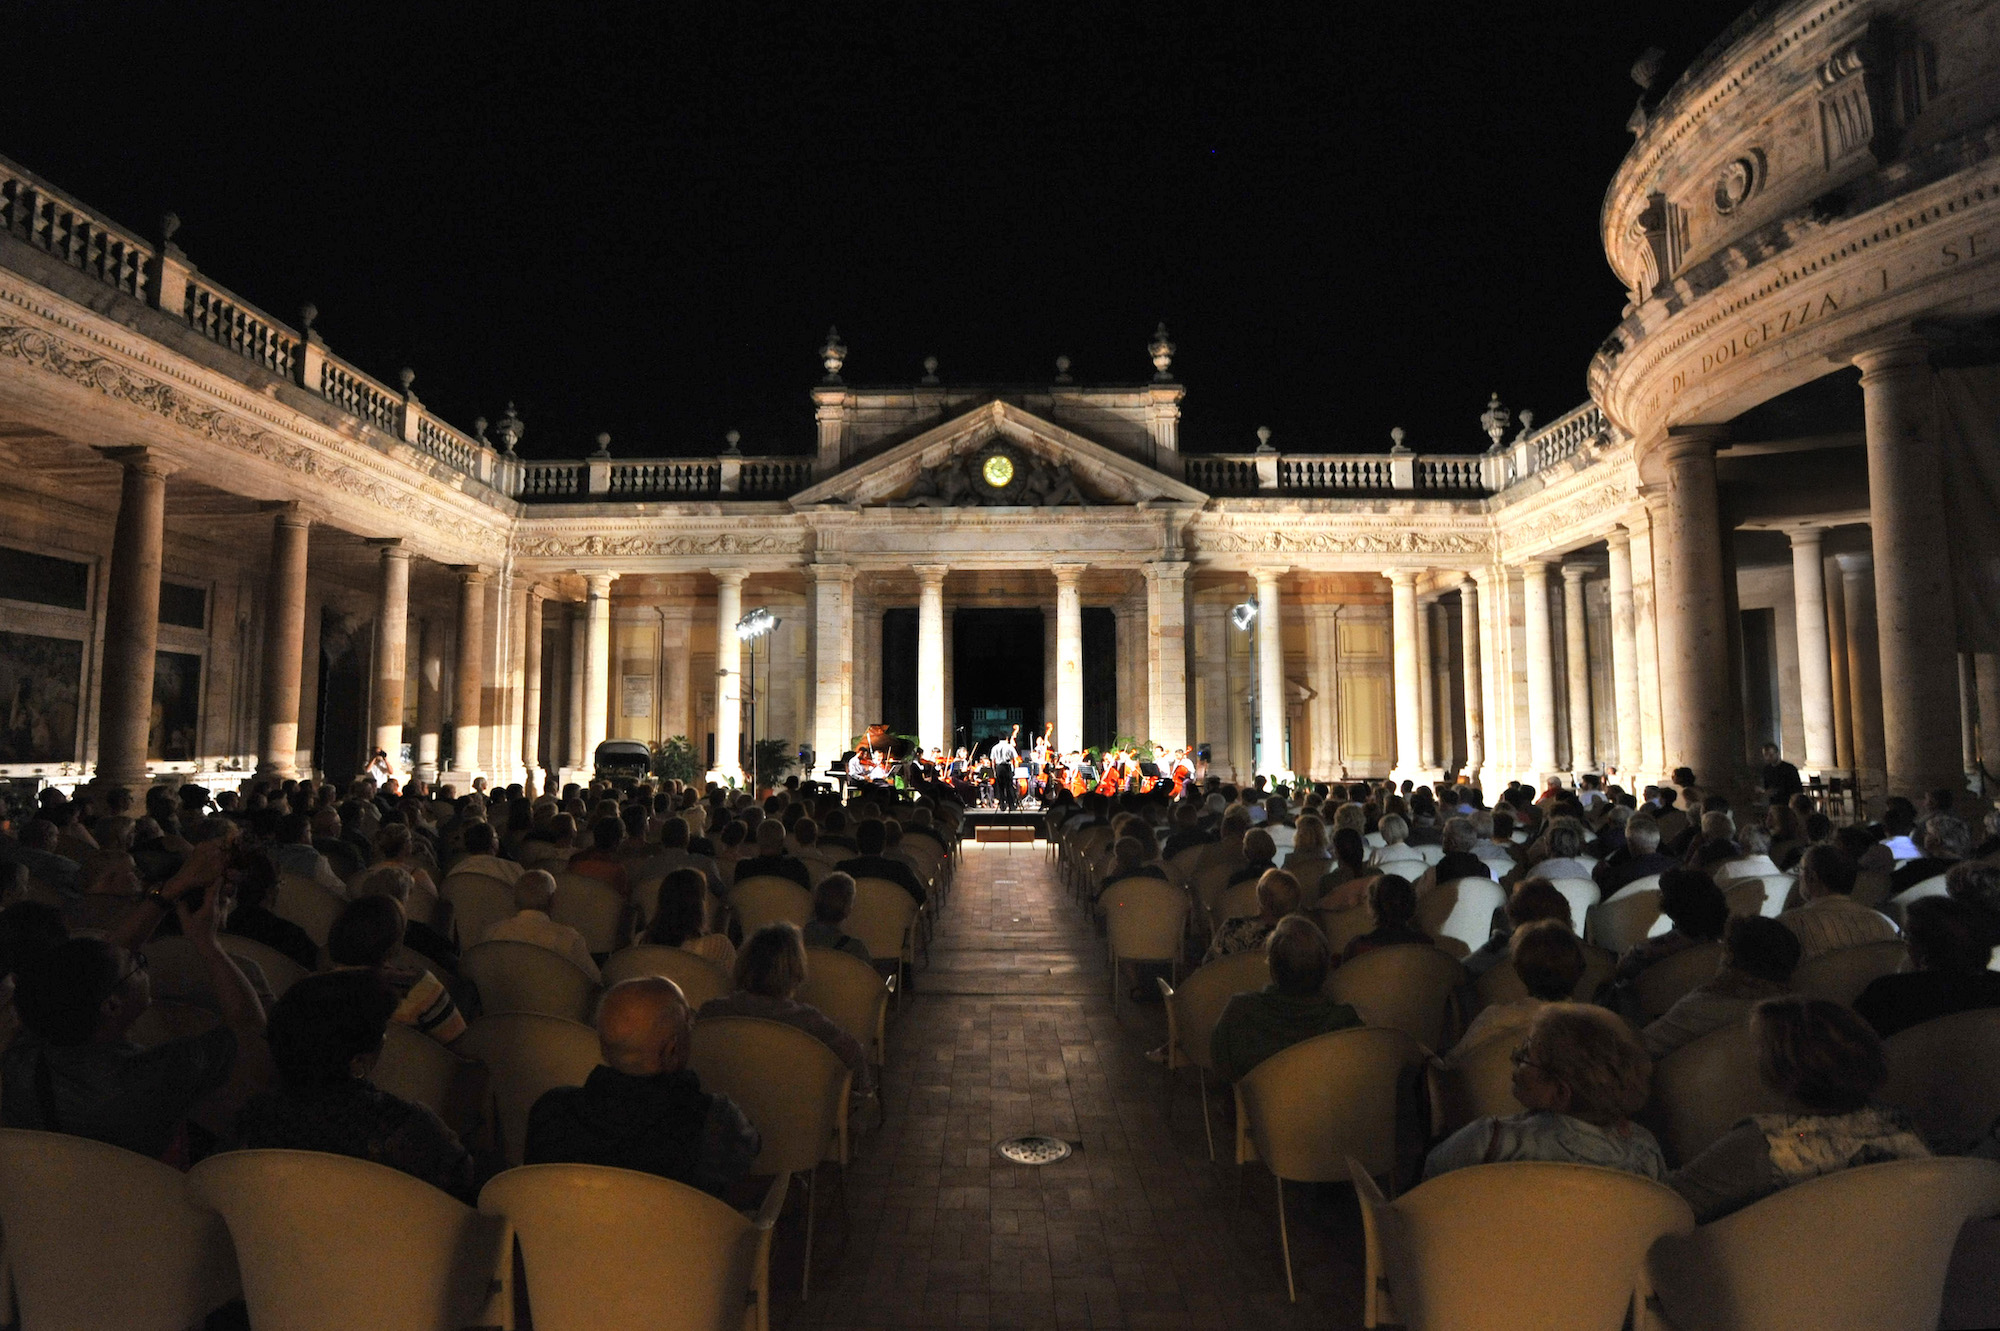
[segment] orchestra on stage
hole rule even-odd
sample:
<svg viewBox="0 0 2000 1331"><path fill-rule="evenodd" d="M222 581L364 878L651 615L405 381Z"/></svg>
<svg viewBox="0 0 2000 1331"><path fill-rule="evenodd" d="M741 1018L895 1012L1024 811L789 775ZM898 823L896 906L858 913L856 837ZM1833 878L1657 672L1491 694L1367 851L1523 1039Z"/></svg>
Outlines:
<svg viewBox="0 0 2000 1331"><path fill-rule="evenodd" d="M1166 789L1176 798L1204 777L1204 764L1192 747L1169 751L1150 744L1111 750L1060 751L1054 746L1052 721L1024 752L1019 744L1019 725L988 743L946 751L935 747L925 752L893 739L885 725L871 726L859 747L828 772L840 778L849 796L862 787L921 789L936 787L969 808L1012 810L1045 807L1061 788L1078 797L1090 791L1108 795Z"/></svg>

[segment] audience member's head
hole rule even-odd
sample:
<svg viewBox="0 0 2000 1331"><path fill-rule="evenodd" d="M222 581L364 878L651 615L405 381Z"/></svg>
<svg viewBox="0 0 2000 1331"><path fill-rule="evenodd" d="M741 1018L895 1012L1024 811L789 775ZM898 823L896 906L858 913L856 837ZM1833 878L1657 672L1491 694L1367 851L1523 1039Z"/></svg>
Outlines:
<svg viewBox="0 0 2000 1331"><path fill-rule="evenodd" d="M1873 1029L1847 1006L1822 999L1785 997L1763 1000L1751 1011L1751 1031L1759 1051L1759 1073L1765 1084L1815 1114L1838 1115L1862 1109L1887 1081L1888 1069L1882 1043Z"/></svg>
<svg viewBox="0 0 2000 1331"><path fill-rule="evenodd" d="M1854 889L1857 871L1855 862L1832 846L1814 846L1807 849L1800 861L1798 872L1798 889L1802 899L1809 901L1830 895L1850 895Z"/></svg>
<svg viewBox="0 0 2000 1331"><path fill-rule="evenodd" d="M1357 872L1365 868L1366 844L1361 831L1347 827L1341 827L1333 834L1332 845L1335 858L1344 868Z"/></svg>
<svg viewBox="0 0 2000 1331"><path fill-rule="evenodd" d="M622 981L606 991L600 1003L596 1022L602 1059L606 1065L624 1076L645 1077L679 1072L687 1066L693 1015L679 986L666 977L642 977Z"/></svg>
<svg viewBox="0 0 2000 1331"><path fill-rule="evenodd" d="M267 1043L282 1085L291 1092L323 1091L367 1077L382 1052L386 1028L398 1001L394 993L373 970L351 970L308 976L295 982L272 1008L267 1024Z"/></svg>
<svg viewBox="0 0 2000 1331"><path fill-rule="evenodd" d="M346 904L329 928L326 947L329 960L336 965L377 968L387 963L402 943L405 930L405 917L402 905L391 896L363 896Z"/></svg>
<svg viewBox="0 0 2000 1331"><path fill-rule="evenodd" d="M854 828L854 838L859 855L868 856L881 854L887 843L887 829L882 819L872 817L861 820Z"/></svg>
<svg viewBox="0 0 2000 1331"><path fill-rule="evenodd" d="M1242 848L1246 859L1252 863L1265 863L1274 860L1276 852L1275 840L1269 832L1262 828L1257 828L1247 833L1243 839Z"/></svg>
<svg viewBox="0 0 2000 1331"><path fill-rule="evenodd" d="M837 925L845 921L851 911L856 889L855 880L847 873L835 872L824 877L813 891L813 917L825 924Z"/></svg>
<svg viewBox="0 0 2000 1331"><path fill-rule="evenodd" d="M1685 936L1706 940L1720 939L1729 916L1727 897L1707 874L1696 869L1676 868L1661 873L1659 886L1661 911L1673 922L1675 930Z"/></svg>
<svg viewBox="0 0 2000 1331"><path fill-rule="evenodd" d="M1293 914L1282 918L1267 939L1266 952L1271 979L1279 993L1290 996L1306 996L1320 993L1332 968L1332 954L1327 938L1318 925L1307 916Z"/></svg>
<svg viewBox="0 0 2000 1331"><path fill-rule="evenodd" d="M1447 853L1467 854L1472 852L1478 841L1478 837L1471 819L1462 816L1447 819L1441 834L1442 849Z"/></svg>
<svg viewBox="0 0 2000 1331"><path fill-rule="evenodd" d="M1385 814L1378 822L1377 830L1386 845L1395 845L1405 842L1409 830L1407 820L1396 814Z"/></svg>
<svg viewBox="0 0 2000 1331"><path fill-rule="evenodd" d="M1916 899L1907 906L1905 929L1914 969L1957 975L1973 975L1986 969L1993 945L1976 908L1949 896L1935 896Z"/></svg>
<svg viewBox="0 0 2000 1331"><path fill-rule="evenodd" d="M53 1046L71 1047L118 1038L150 1005L151 989L143 952L129 951L97 937L73 937L25 959L16 975L15 1008L27 1030Z"/></svg>
<svg viewBox="0 0 2000 1331"><path fill-rule="evenodd" d="M1368 890L1368 903L1378 928L1407 927L1414 916L1416 907L1416 897L1413 885L1409 879L1393 874L1384 874L1371 881Z"/></svg>
<svg viewBox="0 0 2000 1331"><path fill-rule="evenodd" d="M1581 945L1568 927L1560 921L1549 919L1522 925L1512 935L1511 950L1515 970L1530 996L1546 1003L1571 999L1584 973L1586 961Z"/></svg>
<svg viewBox="0 0 2000 1331"><path fill-rule="evenodd" d="M1262 874L1256 885L1256 894L1263 917L1274 922L1299 910L1302 890L1295 876L1283 869L1271 869Z"/></svg>
<svg viewBox="0 0 2000 1331"><path fill-rule="evenodd" d="M551 909L557 889L557 885L553 875L544 870L529 870L521 874L514 885L514 902L517 910L547 912Z"/></svg>
<svg viewBox="0 0 2000 1331"><path fill-rule="evenodd" d="M733 980L738 990L764 997L791 998L806 980L807 958L801 931L790 921L781 921L761 927L745 942L736 960Z"/></svg>
<svg viewBox="0 0 2000 1331"><path fill-rule="evenodd" d="M1959 861L1971 855L1973 846L1972 831L1965 821L1949 813L1935 813L1923 821L1918 844L1925 857L1935 860Z"/></svg>
<svg viewBox="0 0 2000 1331"><path fill-rule="evenodd" d="M1544 840L1550 857L1560 859L1570 859L1581 855L1585 838L1581 825L1571 818L1563 817L1552 820L1545 834Z"/></svg>
<svg viewBox="0 0 2000 1331"><path fill-rule="evenodd" d="M1603 1127L1623 1123L1645 1103L1650 1093L1651 1061L1627 1025L1604 1008L1572 1002L1554 1002L1542 1008L1535 1016L1526 1039L1515 1052L1514 1094L1526 1108L1563 1113Z"/></svg>
<svg viewBox="0 0 2000 1331"><path fill-rule="evenodd" d="M1517 883L1509 895L1505 909L1510 928L1514 930L1538 921L1553 919L1574 930L1573 908L1569 899L1546 877L1532 877Z"/></svg>
<svg viewBox="0 0 2000 1331"><path fill-rule="evenodd" d="M1724 967L1776 984L1788 984L1802 956L1802 949L1797 935L1791 928L1777 920L1759 915L1731 916L1724 932Z"/></svg>
<svg viewBox="0 0 2000 1331"><path fill-rule="evenodd" d="M708 883L702 870L683 867L667 873L661 881L655 914L647 929L646 942L658 945L677 946L705 934L708 920Z"/></svg>

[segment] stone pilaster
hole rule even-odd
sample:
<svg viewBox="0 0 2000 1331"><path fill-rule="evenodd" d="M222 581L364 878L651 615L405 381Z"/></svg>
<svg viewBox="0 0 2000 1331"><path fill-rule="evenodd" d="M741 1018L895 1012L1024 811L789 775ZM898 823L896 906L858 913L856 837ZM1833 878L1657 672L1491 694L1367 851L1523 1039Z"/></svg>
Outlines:
<svg viewBox="0 0 2000 1331"><path fill-rule="evenodd" d="M612 657L611 648L611 592L617 575L607 572L586 573L585 631L586 645L583 697L583 728L584 766L593 769L597 747L607 738L610 721Z"/></svg>
<svg viewBox="0 0 2000 1331"><path fill-rule="evenodd" d="M853 623L854 569L844 564L815 564L807 566L812 582L814 629L814 744L818 764L822 769L846 751L851 734L854 660Z"/></svg>
<svg viewBox="0 0 2000 1331"><path fill-rule="evenodd" d="M1795 622L1804 742L1803 765L1811 775L1829 773L1838 769L1835 738L1832 673L1823 560L1823 528L1809 527L1790 531L1793 572Z"/></svg>
<svg viewBox="0 0 2000 1331"><path fill-rule="evenodd" d="M1641 764L1641 715L1638 680L1638 649L1630 532L1618 526L1606 537L1609 554L1609 599L1611 623L1613 710L1617 720L1617 769L1628 786Z"/></svg>
<svg viewBox="0 0 2000 1331"><path fill-rule="evenodd" d="M1253 628L1256 635L1257 744L1255 768L1260 775L1286 771L1285 726L1287 711L1284 682L1283 617L1284 610L1280 588L1281 578L1289 571L1286 566L1253 568L1251 572L1255 581L1258 612Z"/></svg>
<svg viewBox="0 0 2000 1331"><path fill-rule="evenodd" d="M521 758L526 771L525 783L530 794L541 787L536 777L544 768L541 753L541 720L543 689L543 619L544 589L532 584L524 589L524 629L522 751Z"/></svg>
<svg viewBox="0 0 2000 1331"><path fill-rule="evenodd" d="M1392 776L1398 780L1422 780L1424 763L1421 751L1421 697L1419 623L1415 586L1416 570L1398 569L1384 572L1392 588L1392 632L1396 762Z"/></svg>
<svg viewBox="0 0 2000 1331"><path fill-rule="evenodd" d="M1884 753L1885 727L1881 656L1879 648L1874 559L1870 553L1839 554L1835 559L1842 572L1842 589L1847 635L1846 649L1851 703L1855 778L1872 809L1885 793Z"/></svg>
<svg viewBox="0 0 2000 1331"><path fill-rule="evenodd" d="M945 747L948 737L944 684L944 580L950 568L946 565L916 565L912 568L920 580L917 656L917 728L920 747L926 752Z"/></svg>
<svg viewBox="0 0 2000 1331"><path fill-rule="evenodd" d="M398 537L373 543L380 546L380 588L375 640L375 673L373 699L373 747L385 753L393 770L400 771L408 648L408 621L411 556Z"/></svg>
<svg viewBox="0 0 2000 1331"><path fill-rule="evenodd" d="M1597 769L1597 759L1594 751L1587 625L1585 615L1585 583L1592 570L1587 565L1563 564L1566 689L1569 730L1569 764L1573 776Z"/></svg>
<svg viewBox="0 0 2000 1331"><path fill-rule="evenodd" d="M423 619L418 622L419 646L417 740L415 748L415 778L428 782L436 781L439 770L440 741L443 718L443 648L445 633L442 625L433 620Z"/></svg>
<svg viewBox="0 0 2000 1331"><path fill-rule="evenodd" d="M1540 783L1559 770L1557 739L1550 589L1550 563L1533 559L1523 566L1526 672L1530 749L1529 761L1535 783Z"/></svg>
<svg viewBox="0 0 2000 1331"><path fill-rule="evenodd" d="M742 569L720 569L713 571L717 581L716 638L716 763L709 775L712 780L742 782L741 749L742 667L742 643L734 628L742 615L742 587L748 572Z"/></svg>
<svg viewBox="0 0 2000 1331"><path fill-rule="evenodd" d="M1727 600L1715 457L1723 432L1711 426L1669 430L1656 446L1664 483L1646 488L1654 535L1662 711L1666 769L1689 766L1705 789L1729 793L1741 784L1744 759L1736 708L1732 705Z"/></svg>
<svg viewBox="0 0 2000 1331"><path fill-rule="evenodd" d="M163 559L166 481L174 469L163 456L145 448L121 448L104 452L122 466L121 491L108 570L97 746L97 780L141 792L148 784L148 746L158 633L159 588Z"/></svg>
<svg viewBox="0 0 2000 1331"><path fill-rule="evenodd" d="M272 550L268 576L264 650L263 733L259 765L260 774L289 778L299 775L296 764L299 747L301 674L303 663L309 523L295 508L287 507L274 520Z"/></svg>
<svg viewBox="0 0 2000 1331"><path fill-rule="evenodd" d="M1147 712L1151 740L1165 748L1176 751L1188 746L1187 633L1187 600L1186 579L1189 566L1186 561L1155 561L1144 566L1147 595Z"/></svg>
<svg viewBox="0 0 2000 1331"><path fill-rule="evenodd" d="M1064 752L1080 749L1083 743L1083 713L1082 636L1080 578L1087 566L1082 564L1056 564L1051 566L1057 585L1056 612L1056 744Z"/></svg>
<svg viewBox="0 0 2000 1331"><path fill-rule="evenodd" d="M1465 771L1469 779L1477 781L1485 760L1483 659L1483 636L1478 583L1469 573L1459 585L1461 624L1463 685L1466 739Z"/></svg>
<svg viewBox="0 0 2000 1331"><path fill-rule="evenodd" d="M454 769L469 776L478 774L484 677L483 666L485 631L485 594L490 572L481 566L453 566L459 580L459 596L453 695Z"/></svg>

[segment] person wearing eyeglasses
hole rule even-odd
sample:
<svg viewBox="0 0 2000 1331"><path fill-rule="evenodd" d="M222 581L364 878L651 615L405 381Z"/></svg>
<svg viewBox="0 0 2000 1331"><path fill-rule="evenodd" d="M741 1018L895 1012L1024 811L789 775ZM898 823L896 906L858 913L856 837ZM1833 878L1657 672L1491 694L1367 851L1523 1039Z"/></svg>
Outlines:
<svg viewBox="0 0 2000 1331"><path fill-rule="evenodd" d="M1660 1145L1650 1132L1630 1118L1648 1100L1652 1062L1625 1024L1605 1009L1574 1003L1550 1003L1538 1011L1525 1039L1513 1052L1512 1093L1525 1111L1514 1115L1481 1117L1455 1132L1430 1152L1423 1171L1426 1179L1474 1165L1515 1161L1567 1162L1615 1168L1659 1180L1667 1173Z"/></svg>

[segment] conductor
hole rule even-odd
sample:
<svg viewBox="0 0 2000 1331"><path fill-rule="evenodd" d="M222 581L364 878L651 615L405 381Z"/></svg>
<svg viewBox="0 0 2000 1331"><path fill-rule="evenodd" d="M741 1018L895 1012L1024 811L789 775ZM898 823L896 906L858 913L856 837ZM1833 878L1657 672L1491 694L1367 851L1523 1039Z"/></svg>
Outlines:
<svg viewBox="0 0 2000 1331"><path fill-rule="evenodd" d="M1000 809L1013 809L1018 807L1018 788L1013 769L1020 759L1011 734L996 741L988 753L993 764L995 797Z"/></svg>

